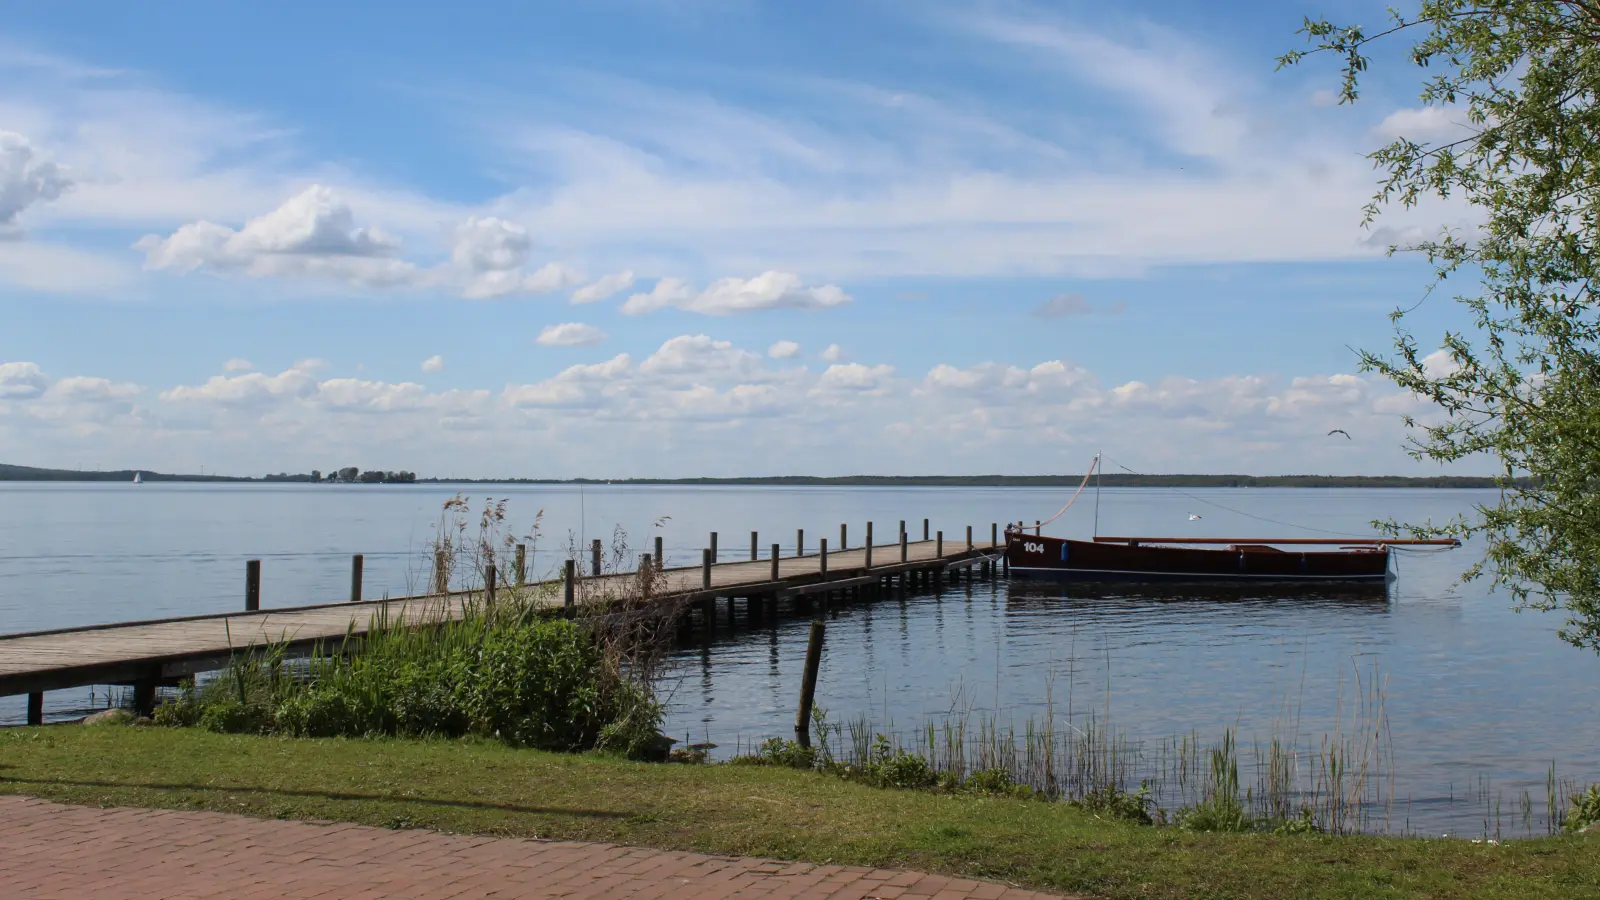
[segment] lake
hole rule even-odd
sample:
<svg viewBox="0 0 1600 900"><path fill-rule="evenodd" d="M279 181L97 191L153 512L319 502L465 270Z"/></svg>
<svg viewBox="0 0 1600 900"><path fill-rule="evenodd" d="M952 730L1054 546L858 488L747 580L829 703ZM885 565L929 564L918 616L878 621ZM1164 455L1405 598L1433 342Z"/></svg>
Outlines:
<svg viewBox="0 0 1600 900"><path fill-rule="evenodd" d="M1558 615L1511 612L1507 596L1456 582L1479 551L1471 545L1455 551L1399 553L1396 579L1386 592L1085 589L1035 583L978 582L834 611L816 699L834 722L866 717L875 729L911 742L921 725L957 716L1020 723L1051 710L1063 722L1090 715L1146 745L1189 734L1211 742L1231 727L1246 745L1293 721L1303 738L1352 728L1362 699L1380 695L1392 770L1383 771L1392 830L1507 837L1542 832L1547 775L1584 782L1600 779L1596 713L1600 698L1600 659L1557 640ZM347 596L350 554L364 553L366 596L410 594L424 582L424 551L456 486L100 484L0 483L0 633L241 609L245 559L262 559L262 608L339 600ZM1049 518L1072 489L744 487L473 485L460 488L476 506L486 495L505 500L519 534L538 529L531 570L554 573L568 544L623 531L641 549L662 535L670 564L695 564L711 530L718 530L725 559L747 553L750 530L792 552L798 527L811 547L847 522L854 542L871 520L884 544L903 518L916 534L924 517L954 541L969 524L986 536L991 522ZM1369 533L1374 518L1441 521L1493 497L1493 492L1420 489L1107 489L1098 499L1099 533L1250 537ZM670 702L666 731L677 738L718 744L716 756L791 732L808 625L799 619L728 626L725 605L716 633L682 648L662 691ZM1090 490L1047 533L1083 538L1094 531L1096 498ZM66 718L106 700L104 689L48 693L46 718ZM0 698L0 724L24 720L23 697Z"/></svg>

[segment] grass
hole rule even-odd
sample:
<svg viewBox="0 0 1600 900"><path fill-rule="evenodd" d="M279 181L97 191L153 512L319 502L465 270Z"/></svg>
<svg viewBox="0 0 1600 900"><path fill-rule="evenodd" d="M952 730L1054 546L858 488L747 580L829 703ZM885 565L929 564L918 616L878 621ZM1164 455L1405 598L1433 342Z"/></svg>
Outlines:
<svg viewBox="0 0 1600 900"><path fill-rule="evenodd" d="M1208 834L1124 824L1058 803L872 788L823 775L771 766L667 765L515 749L493 741L300 739L213 734L196 729L55 727L0 730L0 790L73 803L218 810L262 817L335 819L392 827L430 827L454 832L593 840L708 852L928 870L1111 898L1400 898L1600 898L1600 860L1595 835L1572 835L1498 844L1372 836Z"/></svg>

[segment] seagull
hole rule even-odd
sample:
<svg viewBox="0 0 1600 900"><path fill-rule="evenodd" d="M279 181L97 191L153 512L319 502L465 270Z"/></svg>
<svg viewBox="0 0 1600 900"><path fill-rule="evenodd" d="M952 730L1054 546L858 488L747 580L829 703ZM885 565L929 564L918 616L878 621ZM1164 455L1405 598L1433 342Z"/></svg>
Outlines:
<svg viewBox="0 0 1600 900"><path fill-rule="evenodd" d="M1191 513L1187 518L1191 521L1199 520L1202 518L1200 515Z"/></svg>
<svg viewBox="0 0 1600 900"><path fill-rule="evenodd" d="M1333 429L1328 432L1328 436L1331 436L1335 434L1340 434L1345 436L1348 440L1352 438L1345 430L1341 429Z"/></svg>

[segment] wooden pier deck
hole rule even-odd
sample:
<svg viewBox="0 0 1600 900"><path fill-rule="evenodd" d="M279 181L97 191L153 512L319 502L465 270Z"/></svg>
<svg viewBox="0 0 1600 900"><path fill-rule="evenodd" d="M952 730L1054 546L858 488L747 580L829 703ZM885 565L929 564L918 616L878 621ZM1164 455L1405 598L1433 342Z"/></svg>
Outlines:
<svg viewBox="0 0 1600 900"><path fill-rule="evenodd" d="M423 621L441 614L458 615L464 599L481 595L481 590L194 616L0 636L0 696L29 694L28 722L42 721L42 692L92 685L133 685L136 705L148 712L158 685L171 685L197 673L225 668L235 653L274 642L292 651L366 631L375 617L386 616L392 621ZM992 573L1004 544L930 540L872 546L870 568L867 548L785 557L771 558L662 569L653 584L658 598L697 602L712 616L717 598L745 598L759 608L786 599L803 601L812 595L869 588L898 580L900 586L973 572ZM617 594L637 571L573 578L575 602ZM566 605L563 580L535 584L552 607Z"/></svg>

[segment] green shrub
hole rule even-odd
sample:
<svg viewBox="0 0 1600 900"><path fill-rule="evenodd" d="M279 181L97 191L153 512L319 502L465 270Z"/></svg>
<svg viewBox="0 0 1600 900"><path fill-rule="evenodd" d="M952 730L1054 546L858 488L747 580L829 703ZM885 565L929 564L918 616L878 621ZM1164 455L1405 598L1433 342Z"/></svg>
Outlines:
<svg viewBox="0 0 1600 900"><path fill-rule="evenodd" d="M199 726L211 732L234 734L258 734L268 730L271 720L270 713L262 706L230 699L218 702L207 707L201 715L199 721Z"/></svg>
<svg viewBox="0 0 1600 900"><path fill-rule="evenodd" d="M1139 789L1131 793L1114 784L1099 786L1072 802L1083 809L1098 813L1104 813L1113 818L1145 825L1155 824L1152 812L1154 801L1150 795L1148 783L1142 783Z"/></svg>
<svg viewBox="0 0 1600 900"><path fill-rule="evenodd" d="M967 776L962 785L965 790L975 793L1004 795L1014 792L1016 786L1009 772L1000 766L976 771Z"/></svg>
<svg viewBox="0 0 1600 900"><path fill-rule="evenodd" d="M1564 819L1564 829L1568 831L1579 831L1590 825L1600 821L1600 785L1591 785L1585 792L1571 796L1573 806Z"/></svg>
<svg viewBox="0 0 1600 900"><path fill-rule="evenodd" d="M870 759L863 774L868 782L880 787L909 788L924 788L934 786L938 780L937 773L927 759L920 755L908 752L903 749L893 749L886 735L878 734L871 750Z"/></svg>
<svg viewBox="0 0 1600 900"><path fill-rule="evenodd" d="M764 765L811 770L816 764L816 753L810 748L802 747L797 741L773 737L766 740L753 753L736 758L733 762L746 765Z"/></svg>

